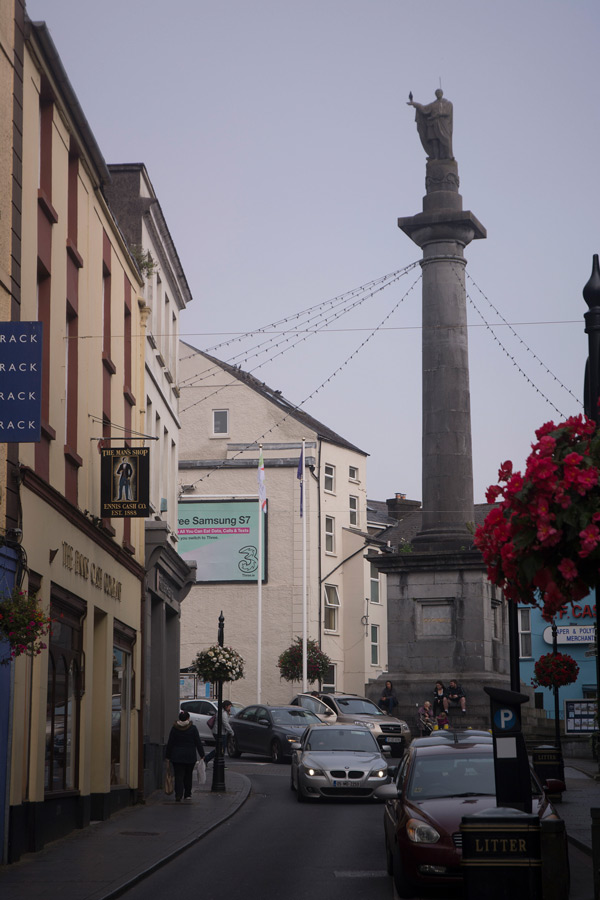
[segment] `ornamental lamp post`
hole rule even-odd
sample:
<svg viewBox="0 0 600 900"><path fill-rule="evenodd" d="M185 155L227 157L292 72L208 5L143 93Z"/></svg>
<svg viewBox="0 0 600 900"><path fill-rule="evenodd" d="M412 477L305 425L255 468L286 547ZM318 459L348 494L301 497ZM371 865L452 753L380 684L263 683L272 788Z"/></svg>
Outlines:
<svg viewBox="0 0 600 900"><path fill-rule="evenodd" d="M221 678L217 682L217 729L215 753L213 760L213 776L211 788L212 792L225 792L224 759L222 748L222 694L223 682ZM218 636L218 643L221 648L224 644L224 617L222 611L219 617Z"/></svg>
<svg viewBox="0 0 600 900"><path fill-rule="evenodd" d="M583 289L583 297L589 308L584 314L585 326L585 331L588 335L588 358L585 371L584 394L584 408L586 415L594 421L598 427L600 420L600 412L598 406L598 402L600 398L600 267L598 254L594 254L591 277ZM596 716L597 721L600 680L600 658L598 652L599 643L598 610L598 597L600 581L597 578L595 589L595 634L596 656L596 701L597 705Z"/></svg>

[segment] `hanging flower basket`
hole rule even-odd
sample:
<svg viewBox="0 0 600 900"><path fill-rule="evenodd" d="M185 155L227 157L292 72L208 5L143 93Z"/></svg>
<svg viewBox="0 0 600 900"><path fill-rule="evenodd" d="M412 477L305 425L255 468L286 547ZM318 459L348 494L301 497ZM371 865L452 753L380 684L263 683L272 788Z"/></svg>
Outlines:
<svg viewBox="0 0 600 900"><path fill-rule="evenodd" d="M231 648L214 645L206 650L199 652L193 665L196 673L203 681L212 683L220 681L235 681L244 677L244 661L238 652Z"/></svg>
<svg viewBox="0 0 600 900"><path fill-rule="evenodd" d="M577 679L579 672L579 666L570 655L559 653L548 653L537 660L534 666L534 678L531 685L548 688L561 687L574 683Z"/></svg>
<svg viewBox="0 0 600 900"><path fill-rule="evenodd" d="M582 416L574 416L557 425L550 421L536 431L537 440L527 460L524 474L514 471L510 461L503 463L498 474L499 484L489 487L486 497L489 503L498 503L475 533L475 544L482 552L490 581L502 588L506 597L520 603L536 604L542 599L542 616L550 622L565 603L579 601L596 586L600 563L600 432L593 421Z"/></svg>
<svg viewBox="0 0 600 900"><path fill-rule="evenodd" d="M37 656L48 646L42 639L49 633L52 619L44 614L36 598L24 591L14 587L13 592L0 599L0 636L9 642L10 650L10 656L2 660L2 664L9 664L11 660L22 655Z"/></svg>
<svg viewBox="0 0 600 900"><path fill-rule="evenodd" d="M291 646L280 655L277 664L282 678L287 681L301 681L303 676L303 662L302 655L303 643L302 638L298 637ZM324 678L331 664L331 660L319 647L316 641L308 639L307 644L307 680L311 683Z"/></svg>

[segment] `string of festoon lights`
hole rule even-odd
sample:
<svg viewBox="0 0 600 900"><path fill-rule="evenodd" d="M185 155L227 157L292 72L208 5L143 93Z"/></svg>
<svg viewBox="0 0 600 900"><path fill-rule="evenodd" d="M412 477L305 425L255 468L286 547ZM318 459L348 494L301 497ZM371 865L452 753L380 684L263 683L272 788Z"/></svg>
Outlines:
<svg viewBox="0 0 600 900"><path fill-rule="evenodd" d="M289 407L284 416L267 430L250 442L246 444L236 453L220 464L216 465L205 474L191 483L192 488L208 479L214 472L218 471L233 459L235 459L247 450L255 446L266 438L286 421L291 416L324 389L333 379L337 377L383 327L414 289L421 280L421 272L408 289L378 324L372 329L368 335L339 366L297 405L290 404L279 396L273 398L281 404L279 405Z"/></svg>
<svg viewBox="0 0 600 900"><path fill-rule="evenodd" d="M467 271L467 277L469 281L477 290L486 301L494 312L510 330L515 337L519 342L527 351L554 380L557 384L571 396L580 407L583 407L583 403L550 369L521 337L516 331L511 323L510 324L477 284ZM485 323L489 329L494 327ZM471 301L475 309L475 304Z"/></svg>
<svg viewBox="0 0 600 900"><path fill-rule="evenodd" d="M289 349L292 349L312 335L327 329L331 322L336 321L381 291L393 284L417 266L419 262L413 262L402 269L378 278L350 291L252 331L240 335L207 348L205 352L209 353L260 334L277 329L280 334L280 326L294 322L296 327L283 331L284 336L278 340L273 335L225 360L229 364L246 364L250 360L270 352L283 346L283 350L264 361L270 362ZM202 376L192 375L181 381L179 387L197 386L203 381L211 377L218 368L216 364L203 372ZM180 357L182 361L194 357L195 353ZM319 323L318 327L307 327ZM344 304L341 313L338 308Z"/></svg>
<svg viewBox="0 0 600 900"><path fill-rule="evenodd" d="M502 351L525 380L562 418L566 418L564 414L530 378L500 340L494 331L492 325L489 323L468 292L467 293L467 298L472 306L480 317L491 335Z"/></svg>

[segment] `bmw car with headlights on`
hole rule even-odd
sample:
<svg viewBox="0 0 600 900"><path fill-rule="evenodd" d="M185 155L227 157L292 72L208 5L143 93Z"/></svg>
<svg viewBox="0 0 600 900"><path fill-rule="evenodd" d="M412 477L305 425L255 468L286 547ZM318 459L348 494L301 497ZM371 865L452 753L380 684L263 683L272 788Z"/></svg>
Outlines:
<svg viewBox="0 0 600 900"><path fill-rule="evenodd" d="M308 728L300 741L292 746L293 753L291 767L291 787L296 793L298 802L312 799L337 797L379 799L378 792L390 779L387 760L370 730L364 727L334 724L330 726L321 725Z"/></svg>

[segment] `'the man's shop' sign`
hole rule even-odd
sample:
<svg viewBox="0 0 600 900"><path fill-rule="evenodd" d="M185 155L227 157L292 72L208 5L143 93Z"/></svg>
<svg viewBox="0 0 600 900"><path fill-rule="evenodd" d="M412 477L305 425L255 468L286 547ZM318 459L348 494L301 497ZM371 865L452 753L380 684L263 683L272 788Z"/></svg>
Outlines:
<svg viewBox="0 0 600 900"><path fill-rule="evenodd" d="M150 516L149 489L149 448L114 447L101 449L101 514L102 518L117 517L139 517L144 518Z"/></svg>
<svg viewBox="0 0 600 900"><path fill-rule="evenodd" d="M42 322L0 322L0 442L39 442L41 438L42 339Z"/></svg>

